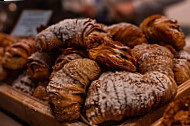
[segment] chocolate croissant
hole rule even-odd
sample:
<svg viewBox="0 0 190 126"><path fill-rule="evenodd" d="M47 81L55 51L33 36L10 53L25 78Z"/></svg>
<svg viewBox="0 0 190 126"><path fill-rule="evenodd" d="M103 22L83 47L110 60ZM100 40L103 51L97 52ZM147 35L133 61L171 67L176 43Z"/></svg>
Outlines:
<svg viewBox="0 0 190 126"><path fill-rule="evenodd" d="M177 86L175 82L171 77L156 71L149 72L144 75L137 73L131 73L125 71L121 72L107 72L102 74L99 79L92 82L87 95L85 103L86 116L90 123L96 125L108 121L119 121L127 117L132 117L141 115L146 113L152 109L152 108L164 103L171 99L175 96L177 90Z"/></svg>
<svg viewBox="0 0 190 126"><path fill-rule="evenodd" d="M106 67L114 69L123 69L134 72L136 71L136 59L132 56L130 48L116 41L111 41L108 43L106 42L95 48L89 50L89 57L94 60Z"/></svg>
<svg viewBox="0 0 190 126"><path fill-rule="evenodd" d="M15 38L9 35L2 33L0 33L0 47L6 47L16 42L17 40L17 38Z"/></svg>
<svg viewBox="0 0 190 126"><path fill-rule="evenodd" d="M135 46L132 50L132 55L137 59L139 72L143 74L149 71L158 71L162 73L166 74L174 78L174 74L172 68L173 70L173 57L174 57L170 50L165 47L155 44L152 45L148 44L142 44Z"/></svg>
<svg viewBox="0 0 190 126"><path fill-rule="evenodd" d="M33 53L28 59L27 68L27 73L30 77L31 78L35 80L47 80L49 78L51 71L51 66L53 65L54 61L53 55L56 55L53 53L44 53L37 52Z"/></svg>
<svg viewBox="0 0 190 126"><path fill-rule="evenodd" d="M164 16L160 15L154 15L145 19L140 25L140 27L150 43L157 43L162 45L166 45L169 44L175 48L177 50L182 50L185 45L185 36L180 27L177 21L178 20L168 18Z"/></svg>
<svg viewBox="0 0 190 126"><path fill-rule="evenodd" d="M145 36L141 30L141 29L136 26L132 24L126 23L122 22L124 23L120 23L116 24L106 27L105 28L106 31L112 35L112 39L115 41L118 41L122 43L127 46L132 48L133 47L136 45L144 43L147 43L146 37Z"/></svg>
<svg viewBox="0 0 190 126"><path fill-rule="evenodd" d="M86 91L86 89L90 83L92 81L99 76L100 72L100 68L96 62L92 60L88 59L76 59L64 65L64 67L55 73L50 77L50 81L47 87L47 91L49 95L49 101L52 112L56 119L60 121L70 121L76 119L80 117L80 109L83 102Z"/></svg>
<svg viewBox="0 0 190 126"><path fill-rule="evenodd" d="M42 51L49 51L55 48L68 46L66 47L76 47L89 48L93 45L89 43L101 43L105 40L103 39L107 39L107 34L103 33L101 35L103 36L97 36L96 31L103 31L101 25L100 25L94 20L88 18L84 19L66 19L54 25L50 26L46 29L39 33L36 37L36 46L37 50ZM98 38L98 41L94 40Z"/></svg>
<svg viewBox="0 0 190 126"><path fill-rule="evenodd" d="M31 54L35 52L35 41L30 39L23 39L15 43L8 47L6 51L5 50L5 55L3 61L3 66L6 68L14 70L21 69L25 67L27 63L28 58Z"/></svg>
<svg viewBox="0 0 190 126"><path fill-rule="evenodd" d="M188 96L186 96L180 99L174 101L169 104L165 111L163 115L163 118L161 123L160 126L189 126L190 124L190 95Z"/></svg>

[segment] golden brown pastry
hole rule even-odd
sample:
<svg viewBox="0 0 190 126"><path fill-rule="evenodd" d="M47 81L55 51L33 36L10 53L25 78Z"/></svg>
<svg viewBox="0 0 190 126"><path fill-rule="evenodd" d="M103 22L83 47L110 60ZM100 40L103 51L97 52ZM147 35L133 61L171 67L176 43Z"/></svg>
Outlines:
<svg viewBox="0 0 190 126"><path fill-rule="evenodd" d="M83 105L84 96L86 92L86 89L90 83L92 81L99 76L100 72L100 68L96 62L92 60L88 59L76 59L64 65L64 67L55 73L50 77L50 81L47 87L47 91L49 95L49 101L52 112L56 119L60 121L70 121L76 119L80 117L80 110L82 103Z"/></svg>
<svg viewBox="0 0 190 126"><path fill-rule="evenodd" d="M123 23L125 22L116 24L106 27L105 28L106 31L111 34L114 41L118 41L122 43L127 46L132 48L133 47L136 45L143 43L147 43L146 37L145 36L141 30L141 29L134 25L129 23Z"/></svg>
<svg viewBox="0 0 190 126"><path fill-rule="evenodd" d="M174 101L169 104L163 115L163 120L162 118L161 126L189 126L190 124L190 95L189 95Z"/></svg>
<svg viewBox="0 0 190 126"><path fill-rule="evenodd" d="M175 80L178 85L179 85L183 83L189 79L190 79L190 54L189 50L182 50L178 52L175 55L174 61L174 65L173 72L174 70Z"/></svg>
<svg viewBox="0 0 190 126"><path fill-rule="evenodd" d="M55 48L62 47L83 48L84 50L89 51L90 49L89 57L97 61L107 67L111 67L128 70L131 71L135 71L136 67L131 63L131 59L135 59L128 53L127 53L129 49L120 43L118 42L113 42L110 35L103 30L103 26L100 24L96 23L96 21L91 19L67 19L62 21L57 24L50 26L46 29L39 33L36 37L36 46L37 50L42 51L47 51L51 50ZM104 51L104 56L109 56L106 59L108 63L105 64L105 62L102 57L102 56L98 56L98 57L91 53L91 52L95 53L99 55L99 51L103 48L109 44L110 45L114 45L112 50L113 51L110 55L110 49L104 49L108 51ZM112 53L120 57L114 57L112 60ZM98 58L100 59L96 59L96 57Z"/></svg>
<svg viewBox="0 0 190 126"><path fill-rule="evenodd" d="M171 77L156 71L149 72L144 75L137 73L132 73L124 71L122 72L107 72L102 74L99 79L92 82L87 95L85 103L86 116L88 120L89 120L91 124L98 124L102 123L106 121L119 121L127 117L139 116L144 114L151 110L152 108L157 106L166 102L175 96L177 90L177 86L175 82Z"/></svg>
<svg viewBox="0 0 190 126"><path fill-rule="evenodd" d="M20 40L21 41L15 43L8 47L6 51L5 50L5 55L3 61L3 66L6 68L14 70L21 69L25 67L27 63L28 58L31 54L35 52L35 41L30 39L24 39Z"/></svg>
<svg viewBox="0 0 190 126"><path fill-rule="evenodd" d="M32 95L35 87L35 84L31 79L26 73L26 71L23 72L23 73L19 75L17 79L12 83L12 87L16 88L18 90L30 95Z"/></svg>
<svg viewBox="0 0 190 126"><path fill-rule="evenodd" d="M9 35L2 33L0 33L0 47L6 47L16 42L17 40L17 39Z"/></svg>
<svg viewBox="0 0 190 126"><path fill-rule="evenodd" d="M175 58L180 59L187 59L185 60L190 61L190 50L181 50L175 54Z"/></svg>
<svg viewBox="0 0 190 126"><path fill-rule="evenodd" d="M111 41L109 42L110 43L106 42L95 48L89 50L89 57L104 66L113 69L122 69L134 72L136 71L136 59L132 56L130 48L116 41Z"/></svg>
<svg viewBox="0 0 190 126"><path fill-rule="evenodd" d="M189 79L190 79L190 63L185 59L174 59L174 65L173 72L174 70L175 80L178 85L179 85L183 83Z"/></svg>
<svg viewBox="0 0 190 126"><path fill-rule="evenodd" d="M36 46L37 50L42 51L46 51L51 50L54 48L63 47L67 46L68 47L75 47L80 48L78 47L87 48L91 48L93 45L89 43L96 43L94 44L101 43L105 40L103 39L107 39L107 34L105 33L101 33L99 34L98 30L101 31L103 31L101 25L100 25L94 20L87 18L84 19L66 19L54 25L50 26L46 29L39 33L36 37ZM94 39L98 39L97 41Z"/></svg>
<svg viewBox="0 0 190 126"><path fill-rule="evenodd" d="M31 78L35 80L47 80L49 78L51 71L51 66L52 66L54 62L54 57L52 56L56 54L52 53L48 53L37 52L33 53L28 59L27 68L27 73L30 77Z"/></svg>
<svg viewBox="0 0 190 126"><path fill-rule="evenodd" d="M55 64L52 68L54 72L59 70L67 63L73 60L83 58L81 57L86 57L87 53L86 55L85 52L82 50L78 50L71 48L66 48L68 49L64 49L60 50L62 51L62 54L56 59Z"/></svg>
<svg viewBox="0 0 190 126"><path fill-rule="evenodd" d="M73 53L69 54L66 54L68 55L63 54L58 57L56 61L54 66L52 67L53 71L57 71L61 69L61 67L62 69L64 65L69 62L76 59L81 59L82 58L79 54Z"/></svg>
<svg viewBox="0 0 190 126"><path fill-rule="evenodd" d="M153 15L147 18L141 23L140 27L150 43L157 43L162 45L166 45L169 44L174 47L174 48L178 50L182 50L185 45L185 36L180 27L177 21L177 20L165 17L166 16L158 15Z"/></svg>
<svg viewBox="0 0 190 126"><path fill-rule="evenodd" d="M33 96L39 99L44 101L48 101L49 99L48 92L47 94L46 88L48 84L48 81L40 81L40 83L39 81L37 85L39 85L34 89Z"/></svg>
<svg viewBox="0 0 190 126"><path fill-rule="evenodd" d="M2 64L3 60L4 52L4 48L2 47L0 47L0 81L4 80L7 76L7 72L4 68Z"/></svg>
<svg viewBox="0 0 190 126"><path fill-rule="evenodd" d="M138 63L139 72L143 74L149 71L158 71L165 74L169 75L173 78L174 78L174 74L172 68L173 70L173 57L174 57L170 50L165 47L155 44L149 45L151 44L142 44L135 46L132 50L132 55L137 59Z"/></svg>

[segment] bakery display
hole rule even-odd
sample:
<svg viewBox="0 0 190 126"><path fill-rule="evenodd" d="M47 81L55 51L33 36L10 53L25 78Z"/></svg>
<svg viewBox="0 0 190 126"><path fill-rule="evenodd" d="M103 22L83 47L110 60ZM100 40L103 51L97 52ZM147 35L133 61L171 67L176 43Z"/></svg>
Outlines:
<svg viewBox="0 0 190 126"><path fill-rule="evenodd" d="M168 44L172 46L177 50L182 50L185 45L185 36L180 27L177 21L178 20L173 19L160 15L152 15L144 20L140 25L140 27L143 32L150 43L157 43L162 45L166 45Z"/></svg>
<svg viewBox="0 0 190 126"><path fill-rule="evenodd" d="M161 126L175 126L173 125L180 126L186 126L190 125L190 95L188 96L186 96L180 99L174 101L169 104L163 115L163 120L162 118Z"/></svg>
<svg viewBox="0 0 190 126"><path fill-rule="evenodd" d="M166 104L174 98L177 92L177 86L187 81L190 77L190 52L182 49L185 45L185 37L176 20L171 19L161 15L153 15L144 20L139 27L129 23L120 23L108 26L96 22L96 20L87 18L81 19L66 19L50 26L41 26L37 28L38 33L35 37L35 40L31 38L27 39L18 38L15 40L0 34L0 40L7 44L0 45L0 80L5 80L6 76L10 76L9 72L13 70L26 71L21 75L15 75L17 79L12 83L12 87L34 97L31 97L48 106L49 116L58 122L67 125L108 125L114 122L114 124L120 124L124 121L132 119L146 114L149 112Z"/></svg>

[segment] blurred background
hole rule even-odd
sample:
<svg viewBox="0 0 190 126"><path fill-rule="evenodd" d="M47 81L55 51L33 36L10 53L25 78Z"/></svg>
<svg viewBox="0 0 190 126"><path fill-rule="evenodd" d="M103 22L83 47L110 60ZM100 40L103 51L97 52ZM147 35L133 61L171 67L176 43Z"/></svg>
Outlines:
<svg viewBox="0 0 190 126"><path fill-rule="evenodd" d="M113 24L119 22L127 22L132 23L138 25L143 21L143 19L153 14L162 14L172 18L177 19L183 30L186 35L187 42L187 46L190 47L190 0L24 0L15 2L17 1L4 2L0 1L0 32L2 32L10 34L13 30L17 24L23 11L26 10L47 10L52 12L51 16L47 23L41 25L50 25L58 22L61 20L68 18L80 18L89 17L95 19L100 23L103 23L107 25ZM0 126L19 126L26 125L22 123L18 123L18 119L14 120L8 116L6 116L10 113L3 114L1 109L0 114ZM14 119L17 117L13 117Z"/></svg>
<svg viewBox="0 0 190 126"><path fill-rule="evenodd" d="M143 19L153 14L163 14L170 17L177 19L182 27L186 34L189 34L190 18L189 12L190 12L190 0L22 0L24 1L12 2L0 2L0 32L10 33L13 29L19 18L23 10L29 9L36 10L34 9L47 10L52 10L52 14L51 18L47 24L50 25L66 18L71 18L88 17L97 19L98 22L107 24L111 24L119 22L129 22L138 25L142 22Z"/></svg>

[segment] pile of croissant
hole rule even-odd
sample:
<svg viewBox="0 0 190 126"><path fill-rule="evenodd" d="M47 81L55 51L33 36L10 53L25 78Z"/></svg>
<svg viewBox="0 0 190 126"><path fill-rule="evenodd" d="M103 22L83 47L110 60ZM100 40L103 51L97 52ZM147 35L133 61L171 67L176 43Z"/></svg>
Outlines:
<svg viewBox="0 0 190 126"><path fill-rule="evenodd" d="M87 123L91 125L98 125L110 121L120 122L126 119L142 115L148 112L154 108L166 103L175 97L178 85L184 82L190 78L190 52L183 50L185 43L185 36L176 20L160 15L153 15L144 20L140 25L140 28L132 24L126 23L121 23L108 26L98 23L94 20L88 18L84 19L66 19L48 27L42 27L38 29L39 33L35 37L35 39L17 39L9 37L5 35L0 35L1 47L4 47L0 65L1 75L11 70L15 70L24 69L24 73L15 80L12 85L18 89L34 96L49 103L52 113L58 121L65 122L70 122L82 118ZM5 79L6 76L0 80Z"/></svg>

